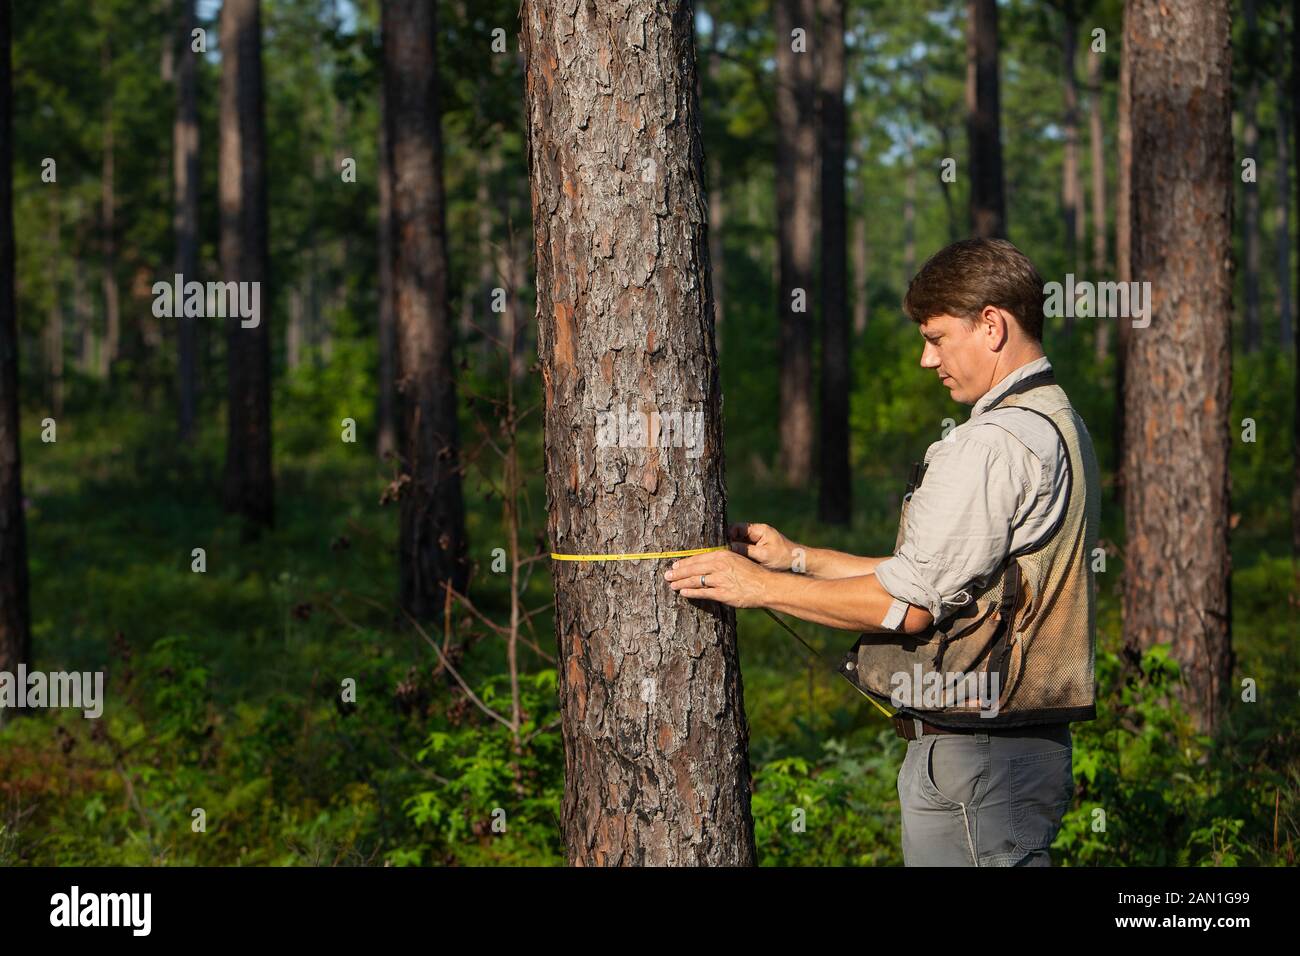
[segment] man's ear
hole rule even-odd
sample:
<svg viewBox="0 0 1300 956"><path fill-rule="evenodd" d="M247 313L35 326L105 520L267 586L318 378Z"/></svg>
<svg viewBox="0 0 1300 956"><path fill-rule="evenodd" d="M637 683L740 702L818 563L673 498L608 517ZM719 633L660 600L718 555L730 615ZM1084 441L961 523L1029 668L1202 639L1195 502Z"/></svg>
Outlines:
<svg viewBox="0 0 1300 956"><path fill-rule="evenodd" d="M981 327L987 336L987 342L991 351L999 351L1007 345L1010 337L1010 315L1004 310L991 305L986 305L981 313Z"/></svg>

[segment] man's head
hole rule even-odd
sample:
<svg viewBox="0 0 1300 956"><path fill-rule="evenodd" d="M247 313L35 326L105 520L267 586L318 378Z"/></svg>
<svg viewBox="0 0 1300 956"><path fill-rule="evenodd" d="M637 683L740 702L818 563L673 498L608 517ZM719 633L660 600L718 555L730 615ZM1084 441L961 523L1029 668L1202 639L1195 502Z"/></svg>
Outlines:
<svg viewBox="0 0 1300 956"><path fill-rule="evenodd" d="M903 304L904 311L917 323L926 341L920 360L921 367L935 369L955 400L972 405L1006 375L1018 367L1043 355L1041 341L1043 322L1043 280L1028 258L1007 240L974 238L952 243L929 258L910 283Z"/></svg>

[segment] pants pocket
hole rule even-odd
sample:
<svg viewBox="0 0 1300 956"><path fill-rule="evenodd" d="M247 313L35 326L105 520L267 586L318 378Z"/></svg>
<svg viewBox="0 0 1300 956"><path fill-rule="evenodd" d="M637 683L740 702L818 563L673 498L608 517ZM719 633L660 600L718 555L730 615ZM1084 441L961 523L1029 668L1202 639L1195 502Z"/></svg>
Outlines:
<svg viewBox="0 0 1300 956"><path fill-rule="evenodd" d="M1046 849L1055 838L1073 797L1072 747L1020 755L1009 759L1009 801L1011 833L1018 848L1028 851Z"/></svg>

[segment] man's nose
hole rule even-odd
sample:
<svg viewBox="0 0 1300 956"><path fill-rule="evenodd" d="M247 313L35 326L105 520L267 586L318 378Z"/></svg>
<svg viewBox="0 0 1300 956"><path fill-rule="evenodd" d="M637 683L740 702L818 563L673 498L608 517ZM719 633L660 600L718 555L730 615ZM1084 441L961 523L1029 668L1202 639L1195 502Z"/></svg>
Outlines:
<svg viewBox="0 0 1300 956"><path fill-rule="evenodd" d="M935 350L931 344L927 342L923 349L920 361L921 368L935 368L940 364Z"/></svg>

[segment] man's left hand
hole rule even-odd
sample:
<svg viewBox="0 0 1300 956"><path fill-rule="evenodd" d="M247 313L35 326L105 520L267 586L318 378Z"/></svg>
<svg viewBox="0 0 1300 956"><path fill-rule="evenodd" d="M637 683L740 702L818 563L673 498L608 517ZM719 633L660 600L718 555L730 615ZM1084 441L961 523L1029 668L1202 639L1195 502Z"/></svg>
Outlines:
<svg viewBox="0 0 1300 956"><path fill-rule="evenodd" d="M678 559L664 575L672 588L686 598L711 600L739 608L765 607L768 579L775 573L766 570L750 559L732 550L705 553ZM702 574L705 579L705 587L699 587Z"/></svg>

